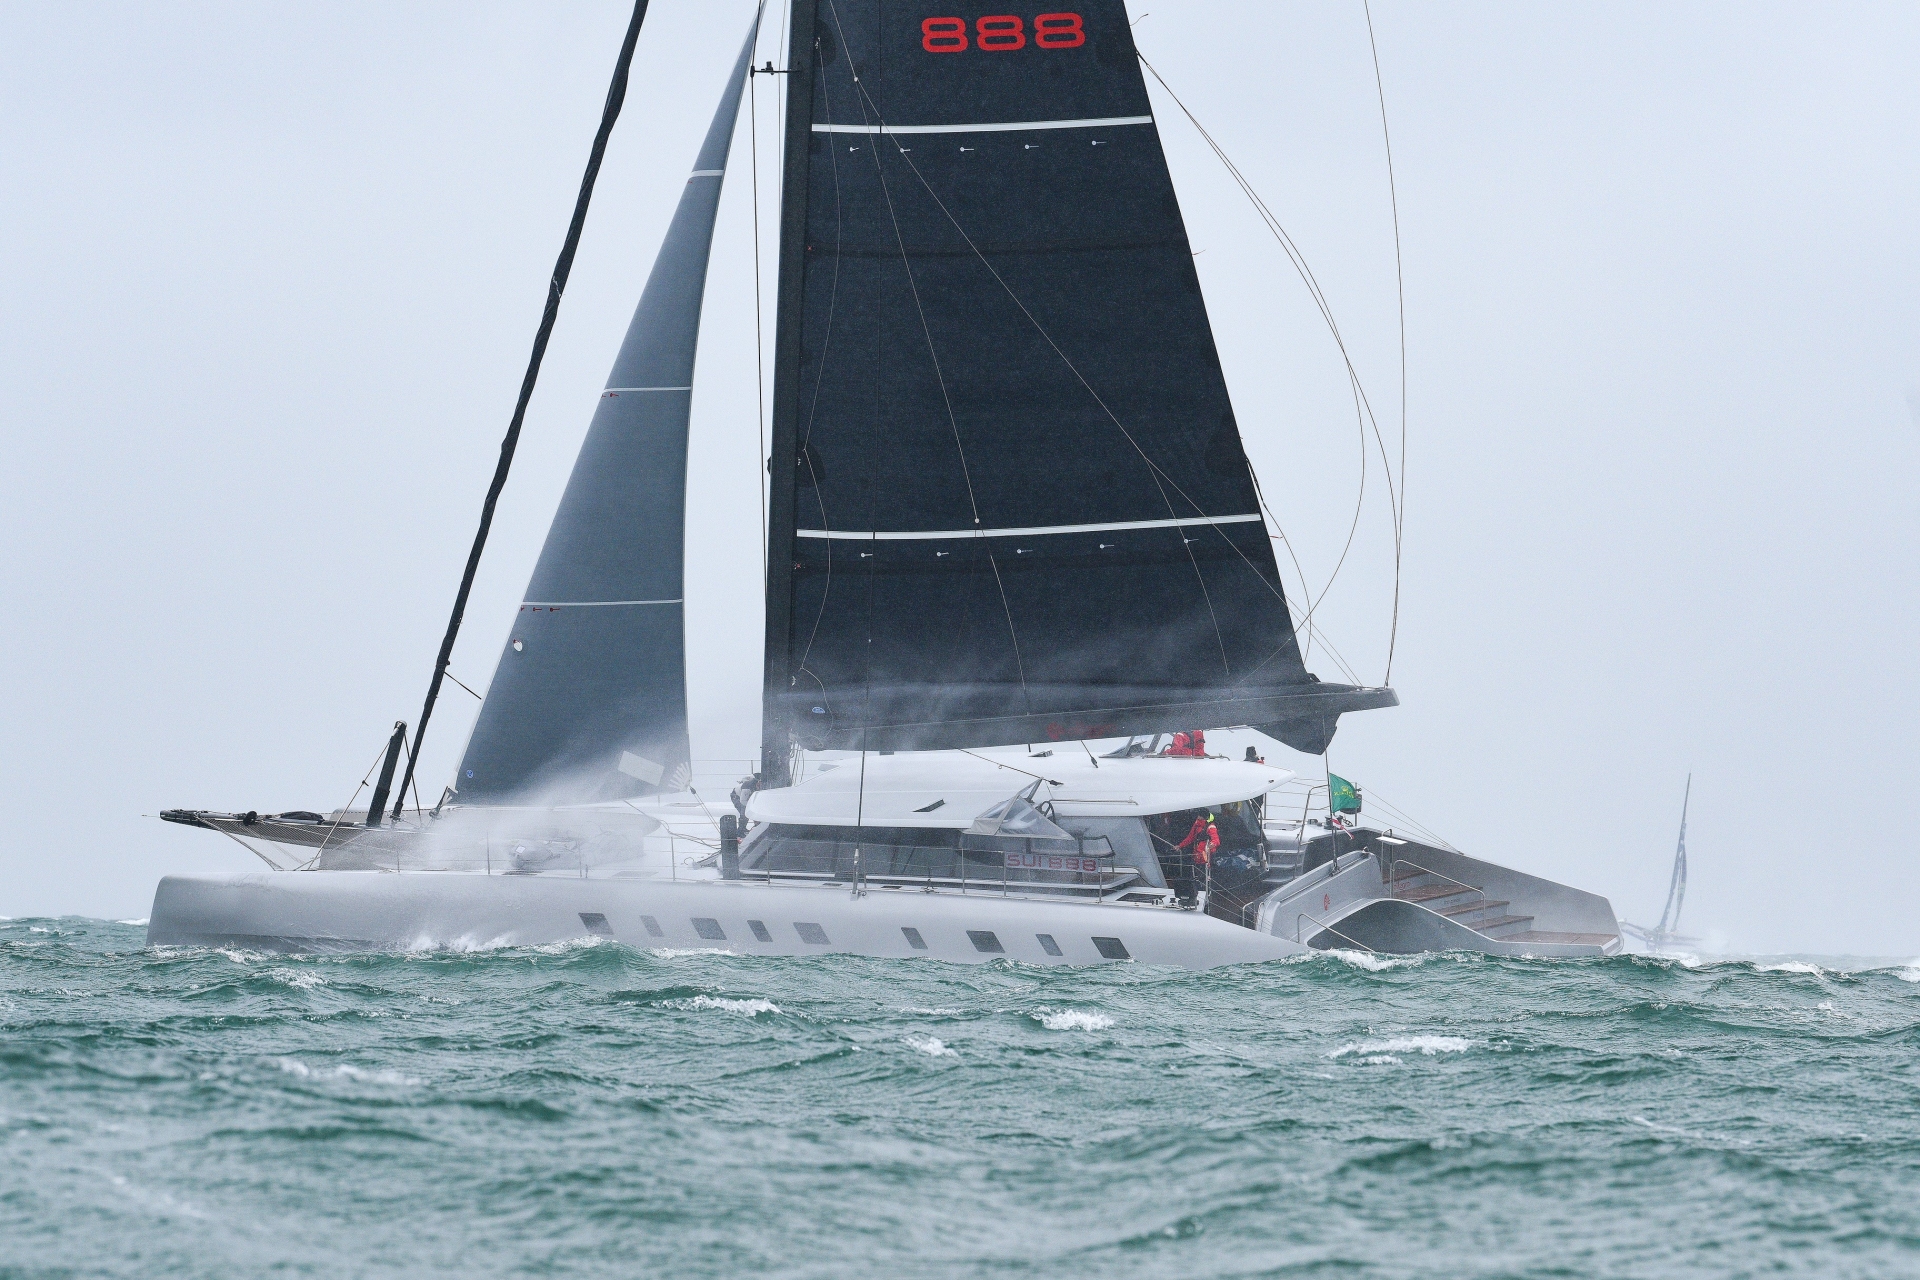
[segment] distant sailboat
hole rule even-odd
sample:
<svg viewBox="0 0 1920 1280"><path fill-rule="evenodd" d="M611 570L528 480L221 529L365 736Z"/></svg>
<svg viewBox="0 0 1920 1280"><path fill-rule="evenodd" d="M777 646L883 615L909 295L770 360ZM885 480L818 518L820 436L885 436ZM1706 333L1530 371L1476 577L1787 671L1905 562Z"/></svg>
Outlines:
<svg viewBox="0 0 1920 1280"><path fill-rule="evenodd" d="M1621 945L1606 899L1379 830L1273 820L1264 802L1290 772L1159 742L1173 732L1249 725L1305 753L1324 753L1343 713L1397 705L1392 689L1323 682L1304 665L1122 0L1081 0L1077 12L938 19L890 0L793 0L775 351L760 766L718 819L689 790L682 562L689 395L715 207L753 39L740 56L606 389L453 782L431 810L382 812L406 732L397 726L370 810L270 815L169 810L169 820L313 851L298 873L162 880L149 941L333 948L540 942L595 934L643 945L1067 964L1129 959L1199 967L1347 946L1386 952L1465 947L1500 954L1599 955Z"/></svg>
<svg viewBox="0 0 1920 1280"><path fill-rule="evenodd" d="M1621 931L1655 951L1697 947L1702 939L1680 934L1678 930L1687 886L1686 826L1690 799L1691 777L1689 773L1683 799L1683 807L1676 850L1671 874L1669 895L1658 924L1649 928L1621 921Z"/></svg>

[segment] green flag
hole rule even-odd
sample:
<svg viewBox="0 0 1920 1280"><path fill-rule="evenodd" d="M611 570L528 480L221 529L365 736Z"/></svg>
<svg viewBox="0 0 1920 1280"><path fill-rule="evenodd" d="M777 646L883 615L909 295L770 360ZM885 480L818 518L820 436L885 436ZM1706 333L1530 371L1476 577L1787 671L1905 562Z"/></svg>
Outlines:
<svg viewBox="0 0 1920 1280"><path fill-rule="evenodd" d="M1350 782L1340 776L1329 773L1328 778L1330 812L1336 814L1344 812L1360 813L1362 806L1361 792Z"/></svg>

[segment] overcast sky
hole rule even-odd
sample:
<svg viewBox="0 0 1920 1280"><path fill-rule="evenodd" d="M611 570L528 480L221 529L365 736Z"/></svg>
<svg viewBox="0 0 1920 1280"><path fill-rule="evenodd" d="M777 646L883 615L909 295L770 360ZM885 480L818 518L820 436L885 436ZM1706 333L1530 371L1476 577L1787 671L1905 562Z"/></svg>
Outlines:
<svg viewBox="0 0 1920 1280"><path fill-rule="evenodd" d="M1396 685L1404 706L1346 718L1332 766L1471 852L1606 894L1629 920L1658 916L1685 777L1694 773L1690 926L1737 950L1920 954L1914 564L1920 545L1920 7L1901 6L1379 4L1373 9L1397 170L1408 318L1409 493ZM13 619L4 676L6 854L0 913L144 916L161 873L249 869L232 843L148 818L163 807L332 808L347 799L396 719L415 719L626 19L627 4L0 4L0 422L4 584ZM1265 197L1317 272L1376 407L1397 406L1393 232L1366 25L1360 5L1135 0L1137 43ZM654 0L566 301L452 670L471 685L485 682L752 6L738 0ZM1336 351L1290 264L1176 107L1152 89L1248 450L1316 593L1339 560L1360 479L1358 443ZM751 176L744 114L718 229L695 400L688 620L696 756L746 758L757 748L760 623ZM1383 676L1393 582L1390 527L1376 458L1354 548L1316 618L1346 664L1371 683ZM422 767L430 797L450 774L476 704L450 688ZM771 293L777 108L759 83L764 284ZM1320 647L1309 666L1342 677Z"/></svg>

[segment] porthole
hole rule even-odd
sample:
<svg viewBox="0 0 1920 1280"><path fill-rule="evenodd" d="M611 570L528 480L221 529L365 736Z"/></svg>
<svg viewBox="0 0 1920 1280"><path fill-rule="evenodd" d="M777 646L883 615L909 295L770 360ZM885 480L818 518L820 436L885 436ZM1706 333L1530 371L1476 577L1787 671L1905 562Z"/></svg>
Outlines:
<svg viewBox="0 0 1920 1280"><path fill-rule="evenodd" d="M772 940L772 935L763 921L757 920L748 920L748 925L756 940L769 944Z"/></svg>
<svg viewBox="0 0 1920 1280"><path fill-rule="evenodd" d="M806 944L824 946L831 944L825 929L819 923L795 922L794 926L802 942Z"/></svg>
<svg viewBox="0 0 1920 1280"><path fill-rule="evenodd" d="M994 953L1005 954L1005 949L993 931L967 930L968 937L977 951L984 953Z"/></svg>
<svg viewBox="0 0 1920 1280"><path fill-rule="evenodd" d="M1036 934L1037 939L1045 953L1050 956L1059 957L1064 953L1051 934Z"/></svg>
<svg viewBox="0 0 1920 1280"><path fill-rule="evenodd" d="M1095 937L1091 940L1102 957L1109 959L1130 959L1130 953L1122 941L1115 937Z"/></svg>
<svg viewBox="0 0 1920 1280"><path fill-rule="evenodd" d="M928 946L918 929L910 927L903 927L902 932L907 942L912 949L921 950L927 950Z"/></svg>
<svg viewBox="0 0 1920 1280"><path fill-rule="evenodd" d="M726 934L717 920L712 918L692 918L692 923L697 934L701 939L716 940L726 940Z"/></svg>
<svg viewBox="0 0 1920 1280"><path fill-rule="evenodd" d="M654 938L664 937L664 932L656 918L650 915L642 915L640 919L648 935Z"/></svg>

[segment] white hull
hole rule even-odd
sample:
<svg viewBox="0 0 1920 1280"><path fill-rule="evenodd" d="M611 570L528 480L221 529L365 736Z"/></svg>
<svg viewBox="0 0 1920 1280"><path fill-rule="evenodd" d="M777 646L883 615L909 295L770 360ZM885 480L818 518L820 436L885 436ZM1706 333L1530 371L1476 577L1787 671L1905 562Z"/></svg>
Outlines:
<svg viewBox="0 0 1920 1280"><path fill-rule="evenodd" d="M965 894L874 888L857 897L847 887L795 882L581 878L571 876L317 871L164 878L158 887L149 923L148 945L236 945L261 949L374 950L469 949L548 944L602 935L636 947L719 950L745 955L853 954L885 958L926 958L973 963L1003 958L1036 964L1093 964L1121 960L1198 969L1298 955L1309 949L1290 939L1239 927L1194 911L1160 906L1004 897L990 891ZM702 937L694 921L713 921L725 938ZM1103 955L1096 938L1117 941L1125 955ZM1052 937L1061 955L1049 954L1039 935ZM769 940L758 939L749 921L761 921ZM907 929L916 931L925 949L913 947ZM992 934L988 950L972 934Z"/></svg>

